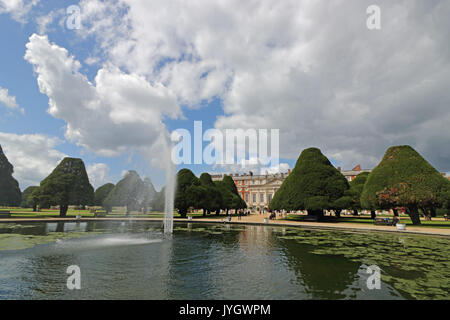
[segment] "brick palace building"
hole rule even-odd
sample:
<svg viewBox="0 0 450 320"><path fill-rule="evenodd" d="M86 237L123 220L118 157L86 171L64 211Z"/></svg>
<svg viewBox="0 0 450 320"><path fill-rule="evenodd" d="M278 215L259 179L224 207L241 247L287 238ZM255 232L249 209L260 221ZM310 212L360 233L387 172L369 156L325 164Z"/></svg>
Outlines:
<svg viewBox="0 0 450 320"><path fill-rule="evenodd" d="M277 190L279 189L285 178L292 172L289 169L288 172L284 173L256 175L251 172L242 174L230 174L236 185L238 192L249 208L253 211L258 211L267 210L269 204ZM363 170L359 164L351 170L343 171L340 167L336 168L346 177L348 181L352 181L357 175L363 172L370 172L371 170ZM223 174L211 174L212 180L217 181L222 180L224 176Z"/></svg>

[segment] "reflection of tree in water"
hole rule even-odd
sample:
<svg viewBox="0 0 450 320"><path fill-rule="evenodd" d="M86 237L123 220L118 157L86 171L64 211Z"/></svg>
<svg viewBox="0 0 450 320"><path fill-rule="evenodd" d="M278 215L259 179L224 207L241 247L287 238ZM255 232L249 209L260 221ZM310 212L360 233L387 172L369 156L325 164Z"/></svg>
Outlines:
<svg viewBox="0 0 450 320"><path fill-rule="evenodd" d="M25 223L20 225L12 224L0 224L0 234L11 234L32 235L41 235L45 234L46 230L46 224L44 223L37 223L27 224Z"/></svg>
<svg viewBox="0 0 450 320"><path fill-rule="evenodd" d="M57 223L56 232L64 232L64 228L65 222L59 222Z"/></svg>
<svg viewBox="0 0 450 320"><path fill-rule="evenodd" d="M228 225L217 225L205 226L194 224L181 227L179 224L174 228L175 234L172 244L170 256L167 260L169 270L168 279L168 299L216 299L225 295L221 280L229 272L240 272L233 266L227 263L232 261L232 255L239 244L239 239L241 230L235 230Z"/></svg>
<svg viewBox="0 0 450 320"><path fill-rule="evenodd" d="M73 256L69 254L46 254L42 255L31 256L27 259L26 272L23 278L28 285L28 292L24 295L30 295L20 297L25 299L29 298L36 299L40 299L40 293L46 298L53 298L60 297L68 290L66 286L67 277L70 276L66 272L67 267L74 264Z"/></svg>
<svg viewBox="0 0 450 320"><path fill-rule="evenodd" d="M328 299L339 299L347 297L342 292L353 284L356 279L360 263L354 262L341 256L331 255L320 255L309 253L313 249L312 245L301 244L291 240L280 239L280 244L285 250L289 265L294 271L299 282L305 287L305 291L311 294L313 298Z"/></svg>

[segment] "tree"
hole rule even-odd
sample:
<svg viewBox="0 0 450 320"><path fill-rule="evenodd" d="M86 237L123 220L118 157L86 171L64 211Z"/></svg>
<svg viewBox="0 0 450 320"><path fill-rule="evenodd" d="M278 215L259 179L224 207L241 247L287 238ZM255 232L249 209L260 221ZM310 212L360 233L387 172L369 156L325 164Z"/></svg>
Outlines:
<svg viewBox="0 0 450 320"><path fill-rule="evenodd" d="M356 176L349 184L349 189L344 192L344 196L338 199L334 202L334 206L337 210L341 210L348 209L353 210L353 215L358 215L359 210L363 209L360 200L364 185L366 181L369 174L368 172L363 172ZM375 217L375 211L371 210L373 220Z"/></svg>
<svg viewBox="0 0 450 320"><path fill-rule="evenodd" d="M226 176L220 181L216 181L215 183L217 187L221 194L222 199L222 203L221 208L227 211L230 209L234 209L236 210L241 209L245 209L247 206L244 200L240 196L237 189L236 185L231 176Z"/></svg>
<svg viewBox="0 0 450 320"><path fill-rule="evenodd" d="M157 193L150 179L151 178L146 177L143 182L143 196L142 194L143 199L142 204L143 209L143 213L146 213L150 207L151 207Z"/></svg>
<svg viewBox="0 0 450 320"><path fill-rule="evenodd" d="M33 208L33 212L37 211L38 199L36 191L40 188L37 186L31 186L24 190L22 194L22 198L21 205L22 208Z"/></svg>
<svg viewBox="0 0 450 320"><path fill-rule="evenodd" d="M64 158L48 177L41 182L38 190L36 190L36 194L39 204L45 207L51 205L60 205L60 216L62 217L66 216L69 205L79 205L83 206L93 203L94 199L94 190L87 175L84 163L81 159L71 158Z"/></svg>
<svg viewBox="0 0 450 320"><path fill-rule="evenodd" d="M441 206L443 201L441 195L443 190L447 188L450 182L446 179L419 154L411 146L396 146L388 148L382 160L374 170L368 176L361 198L361 204L365 207L385 209L394 209L400 207L405 207L414 225L420 224L419 208L426 210L434 209Z"/></svg>
<svg viewBox="0 0 450 320"><path fill-rule="evenodd" d="M330 162L317 148L310 148L302 151L291 174L287 177L279 189L274 196L270 204L270 208L276 210L307 210L309 215L323 216L323 209L331 209L335 201L344 195L344 193L349 187L347 180Z"/></svg>
<svg viewBox="0 0 450 320"><path fill-rule="evenodd" d="M132 170L127 173L123 179L119 181L111 191L105 200L104 205L111 208L114 206L122 206L126 207L126 214L129 215L131 211L135 211L140 209L144 198L144 191L145 187L143 182L137 172Z"/></svg>
<svg viewBox="0 0 450 320"><path fill-rule="evenodd" d="M152 209L155 211L163 212L165 209L165 187L160 190L162 191L157 192L152 203Z"/></svg>
<svg viewBox="0 0 450 320"><path fill-rule="evenodd" d="M14 171L13 166L8 160L0 145L0 205L5 206L11 206L15 207L20 205L21 201L21 191L19 187L19 184L15 178L14 180L13 173Z"/></svg>
<svg viewBox="0 0 450 320"><path fill-rule="evenodd" d="M95 191L94 200L94 205L97 206L101 206L105 208L107 212L108 212L112 211L112 207L105 205L105 201L110 193L114 189L115 185L111 183L106 183L100 187Z"/></svg>
<svg viewBox="0 0 450 320"><path fill-rule="evenodd" d="M203 173L200 177L200 181L201 185L205 188L206 194L204 195L201 207L202 207L204 216L212 211L219 212L223 201L221 192L212 180L211 176L207 173Z"/></svg>
<svg viewBox="0 0 450 320"><path fill-rule="evenodd" d="M193 174L191 170L187 169L181 169L177 174L177 181L175 195L175 206L183 219L187 216L188 209L191 207L199 208L204 197L206 190L201 184L199 179Z"/></svg>

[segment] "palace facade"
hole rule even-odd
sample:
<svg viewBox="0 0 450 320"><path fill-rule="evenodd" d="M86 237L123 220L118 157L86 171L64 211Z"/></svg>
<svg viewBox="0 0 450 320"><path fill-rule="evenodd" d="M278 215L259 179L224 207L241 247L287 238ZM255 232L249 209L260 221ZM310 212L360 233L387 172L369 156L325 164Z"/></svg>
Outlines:
<svg viewBox="0 0 450 320"><path fill-rule="evenodd" d="M269 204L282 183L291 172L289 169L288 172L284 173L256 175L252 172L241 174L229 174L233 179L236 185L239 194L246 203L249 209L253 211L259 211L268 210ZM343 171L340 167L336 168L345 176L348 181L352 181L357 175L363 172L369 172L372 170L362 170L360 164L351 170ZM222 174L211 174L212 180L215 181L219 181L223 179L224 175Z"/></svg>

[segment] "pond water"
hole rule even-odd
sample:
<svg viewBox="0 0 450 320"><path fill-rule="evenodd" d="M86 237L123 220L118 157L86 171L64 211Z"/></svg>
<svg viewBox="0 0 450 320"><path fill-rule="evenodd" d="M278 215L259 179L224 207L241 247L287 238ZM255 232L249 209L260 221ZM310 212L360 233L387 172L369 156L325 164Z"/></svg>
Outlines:
<svg viewBox="0 0 450 320"><path fill-rule="evenodd" d="M431 237L402 234L358 233L261 226L184 223L175 224L173 237L164 238L162 223L152 222L97 222L33 223L26 224L0 223L0 299L449 299L450 242L448 238ZM81 290L67 289L67 266L78 265L81 272ZM369 289L367 282L374 283L373 274L367 273L367 266L377 265L381 271L380 289Z"/></svg>

